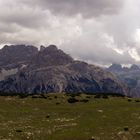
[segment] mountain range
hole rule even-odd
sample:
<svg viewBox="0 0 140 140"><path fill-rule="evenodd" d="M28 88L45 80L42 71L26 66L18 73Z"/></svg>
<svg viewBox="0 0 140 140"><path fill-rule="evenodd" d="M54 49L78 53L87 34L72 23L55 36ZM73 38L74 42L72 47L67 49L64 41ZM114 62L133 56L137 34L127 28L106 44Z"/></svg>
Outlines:
<svg viewBox="0 0 140 140"><path fill-rule="evenodd" d="M123 83L125 83L129 89L130 93L130 96L135 97L140 97L140 67L137 65L133 64L130 68L126 67L124 67L120 64L112 64L108 69L107 67L107 71L111 72L117 76L119 80L120 79Z"/></svg>
<svg viewBox="0 0 140 140"><path fill-rule="evenodd" d="M28 94L53 93L59 93L63 92L70 93L88 93L92 94L99 93L97 94L104 93L113 93L127 95L125 96L130 96L129 88L125 82L122 79L118 78L118 75L112 73L112 70L105 70L100 67L86 63L86 62L74 60L71 56L65 53L54 45L50 45L47 47L41 46L39 51L36 47L29 45L9 45L11 46L5 45L0 51L0 95Z"/></svg>

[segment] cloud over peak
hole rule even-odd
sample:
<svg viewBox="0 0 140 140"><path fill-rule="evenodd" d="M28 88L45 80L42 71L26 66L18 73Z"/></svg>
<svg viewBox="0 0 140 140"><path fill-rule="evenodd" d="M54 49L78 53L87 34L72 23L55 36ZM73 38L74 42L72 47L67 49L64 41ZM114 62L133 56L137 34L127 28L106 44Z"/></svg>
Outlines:
<svg viewBox="0 0 140 140"><path fill-rule="evenodd" d="M98 63L106 65L112 63L121 63L125 64L136 63L140 64L140 19L139 21L140 14L140 10L139 8L140 4L140 0L114 0L116 1L108 0L13 0L0 0L0 44L27 44L40 45L55 44L69 53L76 58L88 61L92 63Z"/></svg>

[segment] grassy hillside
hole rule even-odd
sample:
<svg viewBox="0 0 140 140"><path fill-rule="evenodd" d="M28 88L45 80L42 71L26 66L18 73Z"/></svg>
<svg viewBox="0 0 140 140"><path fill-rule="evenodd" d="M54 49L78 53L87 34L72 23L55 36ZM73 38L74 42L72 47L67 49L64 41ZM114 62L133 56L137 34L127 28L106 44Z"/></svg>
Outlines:
<svg viewBox="0 0 140 140"><path fill-rule="evenodd" d="M38 96L24 98L16 97L0 97L0 140L62 140L140 140L140 103L138 99L131 99L120 97L113 97L95 98L95 96L85 95L83 94L79 96L74 97L68 96L64 94L50 94L45 96L47 98L37 97ZM70 103L68 102L75 102L76 103Z"/></svg>

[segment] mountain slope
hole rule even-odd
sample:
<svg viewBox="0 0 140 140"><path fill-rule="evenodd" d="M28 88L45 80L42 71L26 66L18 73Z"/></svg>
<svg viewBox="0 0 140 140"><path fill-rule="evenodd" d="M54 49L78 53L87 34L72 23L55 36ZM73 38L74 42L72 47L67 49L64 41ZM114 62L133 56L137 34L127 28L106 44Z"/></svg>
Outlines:
<svg viewBox="0 0 140 140"><path fill-rule="evenodd" d="M9 76L4 80L0 82L0 90L1 92L6 94L7 93L11 94L14 93L20 93L37 94L41 93L58 92L58 93L62 92L75 93L75 92L82 93L82 92L89 93L98 93L102 92L107 93L117 93L122 94L129 95L129 93L127 87L112 74L100 68L93 65L90 65L84 62L78 61L73 60L70 56L66 54L61 50L57 49L57 47L53 45L50 45L49 47L42 49L36 54L31 57L26 62L26 66L24 67L19 68L18 72L15 75Z"/></svg>

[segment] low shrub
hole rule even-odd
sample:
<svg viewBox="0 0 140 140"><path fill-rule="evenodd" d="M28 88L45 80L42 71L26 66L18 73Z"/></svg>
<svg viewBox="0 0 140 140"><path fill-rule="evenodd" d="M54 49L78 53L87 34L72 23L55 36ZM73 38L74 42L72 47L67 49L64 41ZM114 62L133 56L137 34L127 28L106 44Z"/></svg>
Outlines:
<svg viewBox="0 0 140 140"><path fill-rule="evenodd" d="M15 132L21 133L23 131L19 129L18 129L14 131L17 131Z"/></svg>
<svg viewBox="0 0 140 140"><path fill-rule="evenodd" d="M53 97L56 99L59 97L55 96Z"/></svg>
<svg viewBox="0 0 140 140"><path fill-rule="evenodd" d="M46 118L50 118L50 115L47 115Z"/></svg>
<svg viewBox="0 0 140 140"><path fill-rule="evenodd" d="M140 100L135 100L135 102L140 102Z"/></svg>
<svg viewBox="0 0 140 140"><path fill-rule="evenodd" d="M98 94L93 97L95 98L101 98L101 96L102 95Z"/></svg>
<svg viewBox="0 0 140 140"><path fill-rule="evenodd" d="M75 103L79 101L80 100L75 99L77 98L72 97L67 100L69 104L70 103Z"/></svg>
<svg viewBox="0 0 140 140"><path fill-rule="evenodd" d="M89 102L89 100L85 99L81 100L80 101L80 102L84 102L85 103Z"/></svg>
<svg viewBox="0 0 140 140"><path fill-rule="evenodd" d="M129 131L129 128L128 127L124 127L124 131Z"/></svg>
<svg viewBox="0 0 140 140"><path fill-rule="evenodd" d="M102 98L107 99L109 98L108 95L103 95Z"/></svg>
<svg viewBox="0 0 140 140"><path fill-rule="evenodd" d="M131 102L133 100L129 99L128 98L128 102Z"/></svg>

